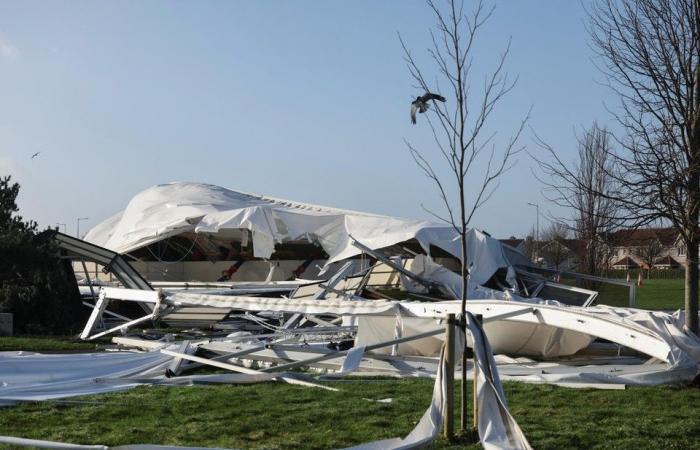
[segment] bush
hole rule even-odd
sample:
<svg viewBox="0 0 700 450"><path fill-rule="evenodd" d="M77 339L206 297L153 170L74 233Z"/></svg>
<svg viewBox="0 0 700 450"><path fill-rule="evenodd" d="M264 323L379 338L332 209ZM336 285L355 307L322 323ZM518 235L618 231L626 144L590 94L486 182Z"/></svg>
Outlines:
<svg viewBox="0 0 700 450"><path fill-rule="evenodd" d="M15 332L37 334L69 334L75 332L85 318L73 272L69 262L60 259L59 250L53 240L53 231L37 232L36 223L23 221L22 217L15 214L18 210L16 203L19 185L11 182L11 177L0 178L0 312L13 313Z"/></svg>

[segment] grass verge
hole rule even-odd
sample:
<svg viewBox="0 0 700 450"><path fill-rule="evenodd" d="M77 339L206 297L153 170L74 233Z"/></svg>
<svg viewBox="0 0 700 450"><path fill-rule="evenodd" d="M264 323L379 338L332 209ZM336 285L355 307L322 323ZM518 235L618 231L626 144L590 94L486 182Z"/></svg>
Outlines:
<svg viewBox="0 0 700 450"><path fill-rule="evenodd" d="M34 403L0 409L0 427L2 434L75 443L112 445L142 443L253 449L313 449L340 448L378 439L406 435L421 417L430 400L433 381L422 379L385 380L367 379L333 383L342 391L332 392L277 383L204 387L140 387L127 392L71 399L69 403L53 402ZM510 382L504 384L511 411L535 449L700 449L700 416L696 405L700 404L700 390L693 388L654 387L634 388L622 391L570 389ZM440 439L431 446L435 449L481 448L477 445L450 444ZM391 403L375 402L386 398L393 398Z"/></svg>

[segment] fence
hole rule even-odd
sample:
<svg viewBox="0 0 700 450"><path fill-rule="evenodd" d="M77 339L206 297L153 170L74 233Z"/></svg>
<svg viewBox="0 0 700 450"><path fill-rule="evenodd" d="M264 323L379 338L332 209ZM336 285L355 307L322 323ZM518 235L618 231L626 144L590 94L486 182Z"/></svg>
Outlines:
<svg viewBox="0 0 700 450"><path fill-rule="evenodd" d="M685 268L679 268L677 269L651 269L649 272L645 269L632 269L628 270L622 269L610 269L603 275L610 278L626 279L628 272L631 279L636 280L641 271L644 279L681 279L685 277Z"/></svg>

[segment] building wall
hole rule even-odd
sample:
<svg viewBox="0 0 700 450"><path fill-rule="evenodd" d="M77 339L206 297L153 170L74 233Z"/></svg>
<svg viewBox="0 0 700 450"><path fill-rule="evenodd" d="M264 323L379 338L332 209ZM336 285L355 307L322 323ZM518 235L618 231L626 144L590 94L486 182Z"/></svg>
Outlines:
<svg viewBox="0 0 700 450"><path fill-rule="evenodd" d="M610 268L616 262L626 257L630 257L632 259L641 267L646 268L646 265L640 255L643 251L643 247L635 246L618 246L614 248L613 255L610 262ZM662 246L660 251L655 259L659 259L664 257L669 256L676 260L681 266L685 266L687 258L683 246L679 244L675 245L667 246Z"/></svg>

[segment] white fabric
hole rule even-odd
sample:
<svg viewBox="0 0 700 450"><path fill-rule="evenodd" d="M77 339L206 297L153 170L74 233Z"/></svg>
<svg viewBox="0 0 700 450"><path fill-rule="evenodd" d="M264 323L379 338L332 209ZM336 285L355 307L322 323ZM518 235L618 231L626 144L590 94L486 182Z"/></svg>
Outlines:
<svg viewBox="0 0 700 450"><path fill-rule="evenodd" d="M110 383L102 383L100 378L141 377L145 378L162 376L174 358L155 352L144 353L128 352L114 352L71 354L44 354L20 352L0 352L0 405L14 404L18 401L36 401L124 390L136 386L134 382Z"/></svg>
<svg viewBox="0 0 700 450"><path fill-rule="evenodd" d="M414 274L435 282L442 283L453 294L454 298L461 298L462 280L462 276L433 261L431 257L426 255L416 255L412 262L410 269ZM509 290L504 291L500 291L487 288L480 285L488 281L488 278L478 277L479 273L476 274L470 273L468 282L467 299L487 299L510 300L519 300L523 299ZM481 260L482 268L481 274L485 274L497 270L500 266L501 262L493 258L489 258L488 255L482 255L485 257ZM422 286L402 278L402 281L409 292L424 293L426 289ZM475 240L480 236L475 233Z"/></svg>
<svg viewBox="0 0 700 450"><path fill-rule="evenodd" d="M363 357L365 350L365 346L356 346L349 350L344 360L340 370L336 375L342 375L356 371L359 367Z"/></svg>
<svg viewBox="0 0 700 450"><path fill-rule="evenodd" d="M440 326L438 320L427 318L408 317L380 315L364 315L359 317L357 324L358 328L355 340L355 346L365 346L387 341L401 337L414 335L433 330ZM444 339L444 334L437 335L401 343L394 346L380 348L373 351L375 353L405 356L420 356L439 357Z"/></svg>
<svg viewBox="0 0 700 450"><path fill-rule="evenodd" d="M508 410L506 400L498 374L498 370L487 339L480 326L471 314L467 312L467 326L472 339L474 350L477 356L477 399L479 411L478 429L481 443L486 450L533 450L522 431ZM444 375L446 370L445 352L443 347L438 367L431 404L413 430L403 439L395 438L372 442L353 447L352 450L388 450L421 448L435 439L442 429L442 418L444 414L444 401L447 387ZM464 347L464 339L455 339L455 355L460 355Z"/></svg>
<svg viewBox="0 0 700 450"><path fill-rule="evenodd" d="M16 446L49 449L72 450L233 450L227 449L207 447L189 447L143 444L116 446L112 447L104 445L82 445L50 441L29 439L6 436L0 436L0 443Z"/></svg>
<svg viewBox="0 0 700 450"><path fill-rule="evenodd" d="M179 182L154 186L134 196L124 210L99 224L88 232L84 239L123 254L185 231L231 237L240 236L240 230L252 231L254 255L260 258L270 258L275 244L297 240L306 240L320 245L329 255L328 264L360 254L359 250L351 244L351 236L372 249L380 249L415 238L428 254L431 244L461 259L461 249L458 235L452 227L419 220L412 220L306 204L239 192L208 184ZM501 243L479 231L471 230L468 237L468 258L473 281L478 284L486 282L497 269L509 266Z"/></svg>
<svg viewBox="0 0 700 450"><path fill-rule="evenodd" d="M684 321L684 312L679 310L672 314L660 311L652 311L629 308L618 308L601 305L593 308L586 308L587 313L615 316L625 322L630 322L641 326L652 331L666 341L672 349L669 359L670 364L683 365L688 359L700 364L700 338L694 334L685 330Z"/></svg>
<svg viewBox="0 0 700 450"><path fill-rule="evenodd" d="M502 388L495 360L488 341L481 327L471 313L467 312L467 327L472 338L474 352L476 356L478 419L478 429L482 445L486 450L507 449L523 449L528 450L532 449L517 423L508 410L505 395Z"/></svg>
<svg viewBox="0 0 700 450"><path fill-rule="evenodd" d="M436 376L431 403L414 429L404 438L394 438L370 442L349 448L348 450L400 450L419 448L423 447L434 440L440 432L442 428L442 420L444 408L444 401L447 387L445 375L446 365L444 348L439 361L438 370ZM461 346L456 345L455 354L459 354L462 350Z"/></svg>

